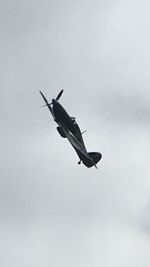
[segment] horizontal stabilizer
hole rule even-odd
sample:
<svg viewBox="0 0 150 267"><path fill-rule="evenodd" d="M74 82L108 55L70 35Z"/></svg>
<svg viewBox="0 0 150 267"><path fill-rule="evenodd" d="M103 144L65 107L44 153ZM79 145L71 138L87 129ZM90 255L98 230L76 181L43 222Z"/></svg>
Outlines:
<svg viewBox="0 0 150 267"><path fill-rule="evenodd" d="M91 157L89 158L92 158L94 164L97 164L100 160L102 157L101 153L97 152L90 152L87 154Z"/></svg>
<svg viewBox="0 0 150 267"><path fill-rule="evenodd" d="M93 166L97 167L96 166L96 164L101 160L102 156L102 154L98 152L90 152L88 153L89 157L90 158L86 158L86 156L83 160L84 165L85 165L89 168Z"/></svg>

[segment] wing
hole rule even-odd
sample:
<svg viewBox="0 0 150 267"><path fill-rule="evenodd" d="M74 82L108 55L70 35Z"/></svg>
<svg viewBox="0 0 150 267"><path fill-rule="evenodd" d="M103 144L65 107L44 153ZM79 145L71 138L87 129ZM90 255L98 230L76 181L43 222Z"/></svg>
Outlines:
<svg viewBox="0 0 150 267"><path fill-rule="evenodd" d="M66 127L60 126L62 127L65 134L68 140L73 147L81 153L86 156L88 156L87 150L86 149L84 143L80 142L72 132L68 131L68 129L64 128Z"/></svg>

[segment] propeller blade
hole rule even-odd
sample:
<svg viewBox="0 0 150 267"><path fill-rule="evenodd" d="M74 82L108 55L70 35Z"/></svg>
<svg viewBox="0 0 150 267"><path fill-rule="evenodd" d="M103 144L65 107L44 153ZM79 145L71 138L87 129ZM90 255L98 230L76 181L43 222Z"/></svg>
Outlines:
<svg viewBox="0 0 150 267"><path fill-rule="evenodd" d="M57 94L56 100L58 101L60 98L64 90L62 89L58 95Z"/></svg>
<svg viewBox="0 0 150 267"><path fill-rule="evenodd" d="M46 107L52 105L52 103L47 103L49 104L46 104L42 106L41 107L41 108Z"/></svg>

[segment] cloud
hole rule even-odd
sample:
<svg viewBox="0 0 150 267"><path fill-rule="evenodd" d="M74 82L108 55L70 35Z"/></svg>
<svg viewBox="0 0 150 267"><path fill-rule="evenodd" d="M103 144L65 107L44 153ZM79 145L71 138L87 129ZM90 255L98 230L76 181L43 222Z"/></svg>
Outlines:
<svg viewBox="0 0 150 267"><path fill-rule="evenodd" d="M1 238L0 245L2 253L1 265L22 266L84 266L146 266L150 265L149 248L149 191L150 187L149 176L149 57L147 52L150 43L148 31L149 27L148 2L122 1L93 2L79 1L72 3L68 1L58 1L54 4L50 1L31 1L30 5L24 2L13 1L2 1L1 15L2 49L0 104L1 136L1 165L0 190ZM38 90L43 90L48 99L54 98L62 87L66 89L60 101L71 115L76 116L81 128L89 130L84 136L88 151L101 151L103 157L98 170L85 168L77 165L78 158L66 140L60 138L55 130L56 126L47 110L39 109L43 103Z"/></svg>

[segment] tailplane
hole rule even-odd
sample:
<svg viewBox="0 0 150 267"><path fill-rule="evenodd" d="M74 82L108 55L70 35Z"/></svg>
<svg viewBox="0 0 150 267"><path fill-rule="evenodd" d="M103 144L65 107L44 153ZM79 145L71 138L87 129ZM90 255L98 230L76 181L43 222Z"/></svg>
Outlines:
<svg viewBox="0 0 150 267"><path fill-rule="evenodd" d="M100 161L102 157L101 153L97 152L89 152L88 154L92 160L93 161L93 165L95 165Z"/></svg>
<svg viewBox="0 0 150 267"><path fill-rule="evenodd" d="M93 166L97 167L96 166L96 164L101 160L102 156L102 154L98 152L90 152L88 153L89 157L90 158L86 158L86 156L83 161L83 164L87 166L89 168Z"/></svg>

